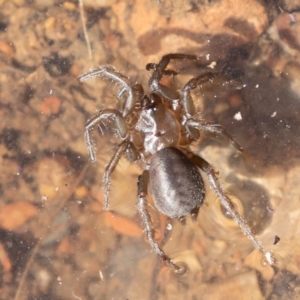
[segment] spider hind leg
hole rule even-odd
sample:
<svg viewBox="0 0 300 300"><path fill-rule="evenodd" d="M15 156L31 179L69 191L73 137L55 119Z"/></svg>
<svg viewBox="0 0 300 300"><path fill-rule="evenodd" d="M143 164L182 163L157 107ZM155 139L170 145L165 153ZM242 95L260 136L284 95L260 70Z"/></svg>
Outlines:
<svg viewBox="0 0 300 300"><path fill-rule="evenodd" d="M156 240L155 241L153 226L150 215L147 209L148 202L147 199L147 191L149 180L149 173L146 169L138 179L138 209L142 219L146 236L150 243L152 248L155 252L157 254L161 257L166 265L173 268L177 274L183 274L186 270L186 269L174 263L165 253L158 244Z"/></svg>

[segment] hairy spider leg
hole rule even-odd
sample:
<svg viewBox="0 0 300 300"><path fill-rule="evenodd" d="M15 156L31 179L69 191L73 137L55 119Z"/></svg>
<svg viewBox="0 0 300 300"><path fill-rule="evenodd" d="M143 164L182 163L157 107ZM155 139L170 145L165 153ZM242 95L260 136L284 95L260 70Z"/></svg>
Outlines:
<svg viewBox="0 0 300 300"><path fill-rule="evenodd" d="M180 98L184 112L187 117L191 117L195 115L196 112L194 102L191 95L191 90L195 89L196 87L201 85L207 82L213 82L214 80L218 75L217 73L209 72L196 77L189 80L185 86L183 88L180 95Z"/></svg>
<svg viewBox="0 0 300 300"><path fill-rule="evenodd" d="M104 205L103 210L107 211L108 209L109 211L109 201L110 183L110 179L111 175L115 169L122 155L128 150L130 150L131 158L133 161L138 159L138 156L134 157L134 153L138 153L137 152L134 146L130 141L126 140L124 141L118 145L117 149L115 152L108 165L106 166L103 178L104 186Z"/></svg>
<svg viewBox="0 0 300 300"><path fill-rule="evenodd" d="M138 209L142 219L144 225L146 236L149 241L151 246L155 253L161 257L167 266L172 267L177 273L181 273L185 272L185 269L173 263L169 256L167 256L158 244L154 236L153 224L149 213L147 209L148 202L147 199L147 192L149 181L149 171L145 169L138 179Z"/></svg>
<svg viewBox="0 0 300 300"><path fill-rule="evenodd" d="M240 227L245 235L250 239L255 248L259 250L264 256L266 260L270 265L274 264L274 260L271 252L265 250L258 241L253 234L251 230L245 221L238 213L235 209L234 206L230 200L226 195L220 183L216 172L210 164L205 160L203 158L192 153L189 153L193 156L189 159L205 173L208 178L210 185L213 190L217 195L219 199L221 204L230 215Z"/></svg>
<svg viewBox="0 0 300 300"><path fill-rule="evenodd" d="M223 136L230 140L230 141L235 148L239 151L242 152L244 151L241 145L236 141L234 139L226 130L224 127L218 124L216 124L208 123L203 120L197 120L189 119L186 124L191 127L196 128L199 130L203 130L209 132L218 134Z"/></svg>
<svg viewBox="0 0 300 300"><path fill-rule="evenodd" d="M126 138L128 131L126 122L119 111L115 109L106 109L102 111L101 111L91 119L87 122L87 124L85 128L85 138L86 144L89 154L90 159L92 163L96 162L95 148L91 136L90 132L92 131L94 127L101 124L101 122L102 122L106 120L111 119L115 122L115 126L120 139L124 140Z"/></svg>
<svg viewBox="0 0 300 300"><path fill-rule="evenodd" d="M126 122L119 111L114 109L108 109L101 111L89 121L86 127L85 136L86 143L88 150L91 162L95 162L96 158L94 144L91 138L90 132L95 126L100 125L104 121L110 119L114 121L116 129L120 139L124 141L120 144L119 144L112 158L106 168L104 174L103 178L104 186L104 210L108 210L109 204L110 178L111 175L119 161L122 155L126 152L128 157L130 161L134 161L138 159L138 153L133 144L133 143L128 140L128 130Z"/></svg>
<svg viewBox="0 0 300 300"><path fill-rule="evenodd" d="M120 85L121 87L118 93L118 100L122 99L122 96L126 91L127 95L122 113L124 117L131 113L134 109L137 102L143 97L144 93L142 86L139 84L132 84L129 79L116 70L111 66L101 66L99 69L89 72L78 77L78 81L79 79L80 83L95 77L106 78L110 79Z"/></svg>
<svg viewBox="0 0 300 300"><path fill-rule="evenodd" d="M175 54L170 54L164 55L158 64L154 64L152 63L147 65L146 68L147 70L154 69L154 71L149 81L149 85L152 92L154 92L163 97L169 100L174 100L179 99L179 93L164 85L160 84L160 81L166 70L165 70L171 59L182 60L182 59L186 59L196 61L198 61L202 58L194 55L181 54L179 53L173 53Z"/></svg>
<svg viewBox="0 0 300 300"><path fill-rule="evenodd" d="M217 74L215 73L210 72L201 75L190 80L188 82L183 88L180 95L180 102L182 106L184 113L185 117L188 119L194 116L196 112L194 103L193 99L191 95L191 90L195 89L197 86L205 83L209 81L213 81L217 76ZM200 136L199 129L192 126L187 126L189 125L185 124L185 127L189 137L193 140L198 140Z"/></svg>
<svg viewBox="0 0 300 300"><path fill-rule="evenodd" d="M210 73L203 74L192 79L186 84L182 90L180 97L183 109L187 118L186 125L187 130L193 139L197 139L197 134L193 131L191 131L189 127L195 128L197 129L219 134L224 136L230 140L233 145L238 151L243 152L243 149L239 143L235 141L233 137L225 130L225 128L218 124L213 124L203 121L205 120L194 119L195 112L195 108L193 100L191 94L191 90L195 89L196 87L201 85L207 82L213 82L217 78L221 76L217 73L208 72ZM226 77L226 81L230 81L230 79ZM199 132L198 135L199 138Z"/></svg>

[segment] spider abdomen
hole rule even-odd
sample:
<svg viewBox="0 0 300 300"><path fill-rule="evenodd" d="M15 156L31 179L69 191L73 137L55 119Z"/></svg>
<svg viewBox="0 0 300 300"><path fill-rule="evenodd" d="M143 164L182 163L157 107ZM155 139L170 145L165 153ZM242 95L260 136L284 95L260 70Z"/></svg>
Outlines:
<svg viewBox="0 0 300 300"><path fill-rule="evenodd" d="M196 166L194 166L188 158L178 149L169 147L170 148L164 148L156 152L152 157L150 161L149 175L150 177L150 185L155 204L158 210L170 218L178 218L190 215L192 211L200 207L203 202L205 192L203 180Z"/></svg>

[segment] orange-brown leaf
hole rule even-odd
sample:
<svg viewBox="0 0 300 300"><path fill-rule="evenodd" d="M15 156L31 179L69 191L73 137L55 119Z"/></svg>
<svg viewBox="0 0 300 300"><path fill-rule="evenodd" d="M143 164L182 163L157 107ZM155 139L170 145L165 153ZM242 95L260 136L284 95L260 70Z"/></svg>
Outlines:
<svg viewBox="0 0 300 300"><path fill-rule="evenodd" d="M52 96L51 96L44 99L41 105L41 112L46 115L48 116L57 114L58 113L60 108L60 104L61 102L59 98Z"/></svg>
<svg viewBox="0 0 300 300"><path fill-rule="evenodd" d="M7 229L14 230L21 226L22 225L30 218L38 214L38 209L30 203L23 201L19 201L21 202L17 202L4 206L0 211L0 227Z"/></svg>
<svg viewBox="0 0 300 300"><path fill-rule="evenodd" d="M5 273L6 272L10 272L11 270L12 265L8 255L4 248L3 244L0 244L0 262Z"/></svg>
<svg viewBox="0 0 300 300"><path fill-rule="evenodd" d="M105 215L105 222L107 226L111 227L116 231L119 233L130 236L137 237L141 236L143 232L142 229L129 219L119 216L110 212L106 212Z"/></svg>
<svg viewBox="0 0 300 300"><path fill-rule="evenodd" d="M0 42L0 52L4 53L9 57L13 57L15 53L15 50L12 44L7 42L2 42L4 41Z"/></svg>

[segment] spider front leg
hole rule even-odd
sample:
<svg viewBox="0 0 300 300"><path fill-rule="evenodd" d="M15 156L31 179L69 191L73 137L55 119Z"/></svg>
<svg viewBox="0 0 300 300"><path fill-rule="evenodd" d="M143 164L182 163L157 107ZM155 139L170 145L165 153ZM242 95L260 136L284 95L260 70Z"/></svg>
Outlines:
<svg viewBox="0 0 300 300"><path fill-rule="evenodd" d="M163 97L169 100L174 100L179 99L179 93L164 85L160 84L160 79L161 81L162 76L169 73L172 74L173 72L177 74L175 71L171 70L165 70L171 59L182 60L182 59L186 59L195 61L199 61L201 58L197 56L185 54L176 53L174 54L168 54L163 56L161 60L158 64L151 63L146 65L146 69L149 70L154 69L154 71L149 81L149 85L152 92L154 92Z"/></svg>
<svg viewBox="0 0 300 300"><path fill-rule="evenodd" d="M198 120L194 118L195 112L195 108L193 100L191 94L191 90L195 89L196 87L201 85L207 82L213 82L217 78L221 76L217 73L210 72L191 79L183 88L180 96L180 100L187 120L185 125L192 139L196 139L199 137L199 133L191 130L193 128L219 134L224 136L230 140L233 145L238 151L242 152L244 150L239 143L235 141L233 137L227 132L225 128L218 124L214 124L208 123L203 120ZM227 81L230 80L226 78Z"/></svg>
<svg viewBox="0 0 300 300"><path fill-rule="evenodd" d="M148 202L147 199L147 191L149 180L149 171L145 170L138 178L138 209L140 213L143 222L144 228L147 238L149 241L153 250L161 257L167 266L171 267L178 273L183 274L185 271L185 269L173 263L171 259L164 252L160 247L155 239L153 226L150 215L147 209Z"/></svg>
<svg viewBox="0 0 300 300"><path fill-rule="evenodd" d="M195 107L194 102L191 95L191 90L195 89L198 86L207 82L213 82L214 80L218 75L218 74L210 72L209 72L196 77L188 81L188 82L183 88L180 95L180 100L182 104L184 113L187 117L191 117L195 115Z"/></svg>
<svg viewBox="0 0 300 300"><path fill-rule="evenodd" d="M255 248L259 250L264 256L267 262L271 265L275 262L271 252L265 250L257 240L253 234L251 230L245 221L238 213L235 209L234 206L230 200L226 195L220 183L216 172L210 164L205 160L202 157L192 154L191 161L197 166L205 173L207 177L211 187L217 195L219 199L221 204L224 208L240 227L245 235L250 239Z"/></svg>
<svg viewBox="0 0 300 300"><path fill-rule="evenodd" d="M85 138L86 144L91 162L95 162L96 160L94 145L93 141L92 141L90 132L94 129L95 126L100 125L104 121L110 119L114 121L117 132L120 138L120 139L124 140L126 138L128 131L125 119L124 119L119 111L114 109L107 109L102 111L101 111L91 119L87 122L87 124L85 128Z"/></svg>
<svg viewBox="0 0 300 300"><path fill-rule="evenodd" d="M174 71L176 70L166 69L168 70L163 70L163 75L166 76L174 76L178 75L178 72ZM154 63L148 63L146 66L146 70L150 71L151 70L157 70L158 66L158 64Z"/></svg>
<svg viewBox="0 0 300 300"><path fill-rule="evenodd" d="M219 82L222 82L222 85L226 84L230 85L233 89L240 89L244 86L242 86L241 82L238 81L228 77L220 73L207 72L207 73L200 75L189 80L185 86L183 88L181 92L180 99L182 102L185 113L189 115L193 115L195 112L194 106L192 98L190 94L190 91L194 89L198 86L200 86L208 82L215 83L213 82L219 80Z"/></svg>
<svg viewBox="0 0 300 300"><path fill-rule="evenodd" d="M111 66L101 66L98 70L94 70L85 74L79 76L78 79L81 83L95 77L106 78L110 79L120 85L120 89L118 95L118 100L122 99L122 96L126 91L127 95L122 112L122 116L126 116L131 113L134 109L136 103L140 101L144 94L143 87L139 84L132 84L129 79L116 70Z"/></svg>

